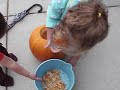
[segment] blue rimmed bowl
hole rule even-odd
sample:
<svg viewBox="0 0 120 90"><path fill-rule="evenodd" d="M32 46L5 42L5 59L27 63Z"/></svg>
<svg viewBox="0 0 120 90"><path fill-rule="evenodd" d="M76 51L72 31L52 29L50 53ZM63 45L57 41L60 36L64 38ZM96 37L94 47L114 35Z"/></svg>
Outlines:
<svg viewBox="0 0 120 90"><path fill-rule="evenodd" d="M50 59L46 61L45 61L38 66L36 70L36 72L35 72L38 77L43 77L46 73L47 72L50 70L56 69L60 70L60 74L61 78L64 83L66 87L66 90L72 90L73 87L75 82L75 78L74 73L72 69L72 65L61 60L57 59ZM39 81L35 80L35 84L36 90L44 90L42 85L41 81Z"/></svg>

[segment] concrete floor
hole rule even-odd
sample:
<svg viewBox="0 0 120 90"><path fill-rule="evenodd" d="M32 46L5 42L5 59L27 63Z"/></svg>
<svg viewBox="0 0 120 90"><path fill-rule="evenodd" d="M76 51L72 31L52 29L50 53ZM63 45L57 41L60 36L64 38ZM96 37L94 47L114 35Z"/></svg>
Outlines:
<svg viewBox="0 0 120 90"><path fill-rule="evenodd" d="M120 24L120 17L119 19L120 13L120 7L117 7L113 8L109 8L109 22L110 28L108 37L102 42L97 45L91 50L88 52L86 56L80 60L74 69L75 74L76 78L76 82L73 90L120 90L120 32L119 28ZM29 38L32 31L37 27L41 25L45 24L46 13L42 13L40 14L35 14L29 15L26 17L20 22L13 27L8 33L8 35L4 36L1 40L1 41L5 47L7 42L7 47L9 52L13 52L19 59L18 63L24 67L32 72L35 72L36 67L41 63L37 61L37 60L32 54L29 48ZM0 12L5 16L7 16L7 12L8 10L8 15L13 15L22 11L29 8L32 4L38 3L42 5L44 9L43 8L43 12L47 10L47 7L51 0L0 0ZM35 90L34 83L34 81L19 75L9 70L8 69L8 74L14 77L15 85L12 87L7 88L7 90ZM106 5L120 5L120 0L104 0ZM35 12L39 9L37 7L30 12ZM0 90L6 90L6 88L0 86ZM13 18L12 16L7 18L9 19L9 20Z"/></svg>

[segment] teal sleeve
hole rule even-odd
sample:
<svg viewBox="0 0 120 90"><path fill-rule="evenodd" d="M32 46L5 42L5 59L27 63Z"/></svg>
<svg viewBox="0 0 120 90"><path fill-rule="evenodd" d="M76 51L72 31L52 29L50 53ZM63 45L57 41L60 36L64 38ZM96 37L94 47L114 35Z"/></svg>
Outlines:
<svg viewBox="0 0 120 90"><path fill-rule="evenodd" d="M61 17L65 9L66 5L68 1L69 0L52 0L51 4L48 6L47 14L46 23L46 27L48 27L52 28L56 26L58 22L59 23L61 19Z"/></svg>

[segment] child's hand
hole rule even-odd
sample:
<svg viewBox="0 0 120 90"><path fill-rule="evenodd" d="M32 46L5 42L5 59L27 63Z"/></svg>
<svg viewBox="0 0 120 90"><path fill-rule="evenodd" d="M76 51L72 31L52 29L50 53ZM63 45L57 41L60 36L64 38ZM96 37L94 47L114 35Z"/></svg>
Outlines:
<svg viewBox="0 0 120 90"><path fill-rule="evenodd" d="M53 28L47 28L47 41L48 41L46 45L45 44L45 48L49 47L51 45L53 36L53 32L54 32Z"/></svg>
<svg viewBox="0 0 120 90"><path fill-rule="evenodd" d="M42 78L37 77L35 74L31 73L30 73L29 76L30 79L35 80L40 80L41 82Z"/></svg>

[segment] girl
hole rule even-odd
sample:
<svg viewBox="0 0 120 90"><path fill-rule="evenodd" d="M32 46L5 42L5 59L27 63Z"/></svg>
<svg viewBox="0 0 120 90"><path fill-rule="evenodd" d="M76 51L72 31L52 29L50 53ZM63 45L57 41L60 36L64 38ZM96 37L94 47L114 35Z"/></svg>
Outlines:
<svg viewBox="0 0 120 90"><path fill-rule="evenodd" d="M47 38L48 42L46 46L46 47L50 47L53 52L57 52L62 51L71 58L68 62L72 64L74 66L77 62L79 59L80 55L84 52L89 50L90 49L105 38L107 36L108 32L108 22L107 13L106 9L103 4L95 0L89 0L88 2L84 2L80 0L52 0L51 4L48 7L46 23L47 31Z"/></svg>
<svg viewBox="0 0 120 90"><path fill-rule="evenodd" d="M5 48L0 44L0 63L1 65L10 69L19 74L29 78L33 80L41 80L41 78L39 78L34 74L28 71L21 66L17 63L16 64L17 58L17 57L11 53L9 54ZM0 85L3 86L13 86L14 82L13 83L13 78L10 76L4 73L1 67L0 68ZM0 12L0 37L1 39L4 35L7 29L7 23L6 23L4 18L2 14Z"/></svg>

